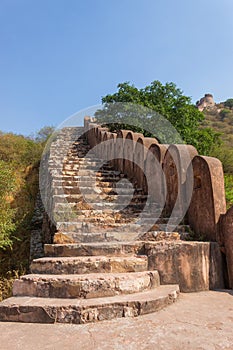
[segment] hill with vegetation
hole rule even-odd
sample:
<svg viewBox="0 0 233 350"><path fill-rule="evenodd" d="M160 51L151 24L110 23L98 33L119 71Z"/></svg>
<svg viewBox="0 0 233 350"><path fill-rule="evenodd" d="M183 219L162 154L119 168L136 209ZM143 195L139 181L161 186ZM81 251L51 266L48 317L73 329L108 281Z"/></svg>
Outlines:
<svg viewBox="0 0 233 350"><path fill-rule="evenodd" d="M226 190L227 206L230 207L233 203L233 99L229 98L224 102L211 104L206 106L202 111L205 117L204 121L202 123L203 127L208 127L212 128L215 132L219 133L221 142L220 145L217 145L211 149L209 155L220 159L223 165L225 177L225 186Z"/></svg>
<svg viewBox="0 0 233 350"><path fill-rule="evenodd" d="M39 187L39 164L44 145L49 134L53 129L49 127L45 127L33 137L27 137L10 133L6 133L0 132L0 300L8 296L11 291L11 286L14 278L27 272L29 261L30 243L31 221L34 209L35 201Z"/></svg>

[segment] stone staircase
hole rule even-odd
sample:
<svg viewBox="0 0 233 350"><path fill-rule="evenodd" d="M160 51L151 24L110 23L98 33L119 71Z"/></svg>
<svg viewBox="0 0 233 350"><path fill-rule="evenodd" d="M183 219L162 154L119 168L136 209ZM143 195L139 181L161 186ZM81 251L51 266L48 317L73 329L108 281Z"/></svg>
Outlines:
<svg viewBox="0 0 233 350"><path fill-rule="evenodd" d="M177 232L170 232L165 230L168 219L160 216L160 209L156 203L150 202L146 213L140 218L140 214L147 204L148 198L136 184L128 181L124 174L114 170L111 164L102 162L91 150L84 137L77 137L67 152L65 149L68 139L74 136L71 129L64 129L50 147L50 155L48 161L48 168L51 178L48 200L56 226L56 232L53 239L53 244L44 245L45 257L33 260L30 268L31 274L22 277L14 282L13 291L13 296L0 304L0 321L9 321L52 323L72 323L79 324L112 319L118 317L132 317L156 311L175 301L179 294L179 286L175 284L171 285L160 285L160 279L158 271L149 271L148 257L145 253L144 244L146 240L179 240L181 235ZM186 232L186 227L181 225L177 228L182 232ZM82 134L83 130L79 128L77 133Z"/></svg>

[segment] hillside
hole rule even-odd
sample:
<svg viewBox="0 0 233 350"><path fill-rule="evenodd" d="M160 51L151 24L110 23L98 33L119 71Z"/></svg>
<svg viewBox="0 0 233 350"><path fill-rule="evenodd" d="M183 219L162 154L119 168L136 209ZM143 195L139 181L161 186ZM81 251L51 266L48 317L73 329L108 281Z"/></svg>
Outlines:
<svg viewBox="0 0 233 350"><path fill-rule="evenodd" d="M204 98L197 102L197 106L199 110L203 111L205 118L203 126L212 128L216 131L220 133L220 137L222 141L221 147L217 147L210 151L210 155L214 156L218 158L222 161L225 173L229 174L233 174L233 99L228 99L227 101L219 103L213 103L213 99L210 94L206 94Z"/></svg>
<svg viewBox="0 0 233 350"><path fill-rule="evenodd" d="M50 132L51 128L44 128L33 138L31 138L11 133L4 133L0 132L0 300L6 298L11 292L11 286L14 278L26 272L28 268L29 260L31 225L31 220L34 210L35 200L38 192L39 184L38 186L39 164L45 141L47 137L46 132Z"/></svg>
<svg viewBox="0 0 233 350"><path fill-rule="evenodd" d="M227 202L227 206L230 207L233 203L233 99L229 99L224 102L219 103L215 103L212 94L206 94L201 100L197 102L198 109L204 113L205 117L203 124L204 127L209 127L213 128L216 132L220 133L220 137L222 142L221 147L217 146L209 152L210 156L216 157L222 161L225 175L225 183Z"/></svg>

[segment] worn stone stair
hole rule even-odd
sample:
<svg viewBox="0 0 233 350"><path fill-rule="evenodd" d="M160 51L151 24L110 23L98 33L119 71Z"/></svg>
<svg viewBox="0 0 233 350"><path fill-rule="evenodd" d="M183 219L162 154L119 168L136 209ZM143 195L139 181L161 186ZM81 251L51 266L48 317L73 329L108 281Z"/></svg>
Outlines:
<svg viewBox="0 0 233 350"><path fill-rule="evenodd" d="M151 209L155 217L148 214L144 221L138 221L140 213L143 209L148 198L136 184L128 183L124 174L114 170L110 164L105 164L95 171L102 161L96 157L94 153L85 154L91 149L84 137L77 138L83 132L83 128L68 128L62 130L50 147L50 156L48 160L48 170L51 175L49 202L56 225L57 232L54 237L54 244L48 244L44 245L45 257L33 260L30 267L31 274L23 276L14 282L12 297L0 303L0 321L55 323L71 323L78 324L108 320L118 317L133 317L156 311L174 302L179 295L179 285L160 285L160 277L157 270L150 271L148 265L148 258L144 250L144 240L168 239L173 240L179 239L180 235L177 233L160 230L166 226L167 218L156 216L160 211L157 203L151 203ZM157 223L137 237L137 232L141 231L144 224L146 228L154 219ZM74 142L68 152L63 151L71 138ZM93 188L93 179L95 183Z"/></svg>

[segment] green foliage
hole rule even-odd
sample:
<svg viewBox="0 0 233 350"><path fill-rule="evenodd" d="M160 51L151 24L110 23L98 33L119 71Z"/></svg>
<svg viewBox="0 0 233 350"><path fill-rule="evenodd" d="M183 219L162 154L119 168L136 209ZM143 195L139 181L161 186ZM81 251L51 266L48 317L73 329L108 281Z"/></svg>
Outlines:
<svg viewBox="0 0 233 350"><path fill-rule="evenodd" d="M233 98L229 98L231 99L227 99L224 103L224 106L231 108L233 108Z"/></svg>
<svg viewBox="0 0 233 350"><path fill-rule="evenodd" d="M40 142L46 142L53 132L54 132L55 128L52 126L46 126L42 128L36 133L35 139L34 137L35 141Z"/></svg>
<svg viewBox="0 0 233 350"><path fill-rule="evenodd" d="M28 269L29 263L31 220L33 214L35 199L38 192L39 163L44 145L44 139L41 135L41 141L19 135L8 133L0 133L0 299L9 296L13 279L18 275L25 273Z"/></svg>
<svg viewBox="0 0 233 350"><path fill-rule="evenodd" d="M41 153L43 148L41 144L37 143L34 141L21 135L15 135L11 133L0 134L0 159L8 163L11 163L13 167L25 167L29 165L35 161L39 161Z"/></svg>
<svg viewBox="0 0 233 350"><path fill-rule="evenodd" d="M233 175L227 174L226 173L224 177L225 179L225 190L226 196L227 208L233 206Z"/></svg>
<svg viewBox="0 0 233 350"><path fill-rule="evenodd" d="M214 129L215 131L220 133L221 143L221 147L217 144L210 150L209 155L220 159L223 164L224 172L228 174L233 174L233 111L230 109L225 107L225 103L220 103L222 104L217 105L217 109L214 109L209 111L205 110L204 113L205 115L204 126L208 126Z"/></svg>
<svg viewBox="0 0 233 350"><path fill-rule="evenodd" d="M15 228L15 225L13 221L14 217L14 210L10 207L9 198L12 194L15 187L15 180L14 175L12 171L6 162L0 160L0 249L5 249L8 247L12 247L13 242L11 237Z"/></svg>
<svg viewBox="0 0 233 350"><path fill-rule="evenodd" d="M223 109L219 112L220 118L221 116L221 121L225 121L223 120L227 118L231 115L231 111L228 109Z"/></svg>
<svg viewBox="0 0 233 350"><path fill-rule="evenodd" d="M155 132L158 129L159 115L165 117L175 128L180 135L183 142L194 145L201 154L208 154L213 145L219 142L219 134L214 132L211 128L200 128L201 123L204 119L204 115L191 103L191 98L184 95L182 91L173 83L167 83L164 85L158 81L154 81L148 86L139 90L133 85L131 85L127 82L119 84L117 92L111 95L107 95L102 98L104 109L96 112L96 118L100 123L106 120L106 116L112 116L110 120L115 122L115 126L111 125L111 130L115 129L128 128L134 131L141 132L146 136L152 136L156 137L163 143L163 135L159 135ZM134 116L129 110L128 113L132 115L127 115L127 107L125 107L124 114L128 116L123 124L118 113L113 111L115 104L121 102L126 102L144 106L155 112L150 118ZM149 130L154 130L154 134L148 133L144 130L149 123ZM130 120L132 120L134 127L130 127ZM180 144L181 141L175 141Z"/></svg>
<svg viewBox="0 0 233 350"><path fill-rule="evenodd" d="M226 147L228 146L224 145L221 147L216 147L212 150L211 155L212 156L217 158L221 161L223 165L224 173L231 174L233 174L233 149L230 147Z"/></svg>

